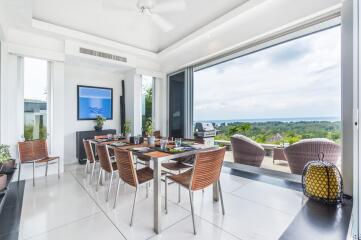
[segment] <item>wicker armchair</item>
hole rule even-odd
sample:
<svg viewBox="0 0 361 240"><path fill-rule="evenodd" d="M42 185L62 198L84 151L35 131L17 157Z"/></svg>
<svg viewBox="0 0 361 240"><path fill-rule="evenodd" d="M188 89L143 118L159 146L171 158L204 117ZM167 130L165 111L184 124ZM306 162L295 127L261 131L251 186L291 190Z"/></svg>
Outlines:
<svg viewBox="0 0 361 240"><path fill-rule="evenodd" d="M332 163L336 164L340 158L341 152L341 147L337 144L330 140L321 138L316 138L312 139L308 139L302 140L294 144L289 146L284 149L285 155L290 167L291 172L295 174L302 174L304 168L306 164L310 161L314 160L318 160L318 156L320 152L324 153L324 160Z"/></svg>
<svg viewBox="0 0 361 240"><path fill-rule="evenodd" d="M259 144L251 139L247 137L242 135L236 134L231 137L231 144L232 146L234 159L235 163L237 163L258 167L260 167L262 163L263 159L265 155L265 151L263 147Z"/></svg>

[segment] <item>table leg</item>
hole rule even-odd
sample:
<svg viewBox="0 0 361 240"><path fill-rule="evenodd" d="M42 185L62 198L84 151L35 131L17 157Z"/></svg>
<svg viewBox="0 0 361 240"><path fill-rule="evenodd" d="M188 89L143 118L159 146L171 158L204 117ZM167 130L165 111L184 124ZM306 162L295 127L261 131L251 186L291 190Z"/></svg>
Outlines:
<svg viewBox="0 0 361 240"><path fill-rule="evenodd" d="M215 201L219 201L219 193L218 182L216 181L213 185L213 200Z"/></svg>
<svg viewBox="0 0 361 240"><path fill-rule="evenodd" d="M161 162L160 160L156 158L152 158L154 165L154 180L153 178L154 184L153 183L154 195L154 232L157 234L161 233Z"/></svg>

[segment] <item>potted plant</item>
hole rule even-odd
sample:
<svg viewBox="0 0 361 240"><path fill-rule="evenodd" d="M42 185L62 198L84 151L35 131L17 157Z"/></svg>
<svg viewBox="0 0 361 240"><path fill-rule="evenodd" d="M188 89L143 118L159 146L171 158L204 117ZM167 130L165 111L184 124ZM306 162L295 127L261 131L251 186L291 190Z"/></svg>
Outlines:
<svg viewBox="0 0 361 240"><path fill-rule="evenodd" d="M131 130L130 123L129 121L125 121L124 126L124 130L123 128L124 134L124 135L129 143L131 135Z"/></svg>
<svg viewBox="0 0 361 240"><path fill-rule="evenodd" d="M104 123L106 120L107 119L100 115L97 115L95 120L96 124L96 126L94 127L96 131L101 131L103 127Z"/></svg>
<svg viewBox="0 0 361 240"><path fill-rule="evenodd" d="M0 191L2 191L6 188L7 182L7 175L5 174L0 174ZM1 168L0 171L2 170Z"/></svg>
<svg viewBox="0 0 361 240"><path fill-rule="evenodd" d="M0 172L4 173L13 172L14 170L15 164L15 160L13 159L11 159L10 151L9 150L10 146L1 144L0 147Z"/></svg>
<svg viewBox="0 0 361 240"><path fill-rule="evenodd" d="M148 143L149 145L153 145L155 144L155 140L154 131L152 120L151 118L148 118L145 123L145 133L147 137Z"/></svg>

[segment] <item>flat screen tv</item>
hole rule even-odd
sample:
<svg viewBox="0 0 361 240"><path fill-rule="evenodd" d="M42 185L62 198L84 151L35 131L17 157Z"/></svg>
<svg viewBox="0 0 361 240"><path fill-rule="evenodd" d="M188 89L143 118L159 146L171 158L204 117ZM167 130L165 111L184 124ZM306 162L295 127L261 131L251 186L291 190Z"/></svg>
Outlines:
<svg viewBox="0 0 361 240"><path fill-rule="evenodd" d="M94 120L98 114L104 117L109 120L113 118L113 89L111 88L96 87L77 85L77 97L78 115L77 113L78 120Z"/></svg>

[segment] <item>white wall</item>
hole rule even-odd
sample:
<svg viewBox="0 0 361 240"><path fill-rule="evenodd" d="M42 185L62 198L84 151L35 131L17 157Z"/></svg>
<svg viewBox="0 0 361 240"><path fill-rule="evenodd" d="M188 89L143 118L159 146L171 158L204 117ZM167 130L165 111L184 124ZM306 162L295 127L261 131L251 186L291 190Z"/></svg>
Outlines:
<svg viewBox="0 0 361 240"><path fill-rule="evenodd" d="M21 86L20 77L18 74L18 57L14 55L8 54L6 51L6 44L2 44L2 63L3 67L1 75L1 91L0 95L1 99L1 110L0 114L1 118L1 137L0 139L2 144L6 144L11 146L11 153L13 157L17 157L16 145L21 136L21 128L18 126L21 126L22 119L19 119L19 112L22 110L20 106L24 103L19 102L19 94L13 94L18 92L18 89L22 89Z"/></svg>
<svg viewBox="0 0 361 240"><path fill-rule="evenodd" d="M103 70L100 68L95 69L83 66L65 63L64 88L65 97L64 104L65 106L63 114L64 120L64 151L65 155L64 160L66 165L77 161L76 156L76 131L94 130L94 121L85 120L79 121L77 119L77 85L84 85L113 88L113 120L107 120L104 125L103 129L113 129L120 130L120 106L119 99L121 95L121 80L125 77L121 74Z"/></svg>

